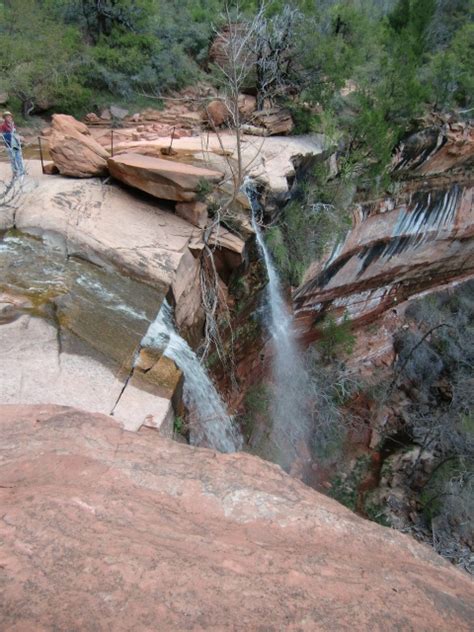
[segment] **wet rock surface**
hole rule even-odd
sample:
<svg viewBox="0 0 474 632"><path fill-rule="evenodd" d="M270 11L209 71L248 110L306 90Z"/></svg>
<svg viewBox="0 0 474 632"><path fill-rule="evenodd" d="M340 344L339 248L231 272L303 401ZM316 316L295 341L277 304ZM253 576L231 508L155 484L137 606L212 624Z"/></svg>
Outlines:
<svg viewBox="0 0 474 632"><path fill-rule="evenodd" d="M21 231L42 237L46 242L63 251L66 257L76 256L105 267L110 266L150 285L164 293L171 289L177 308L178 325L193 326L200 319L195 307L199 303L200 289L196 281L199 271L199 264L189 250L190 241L200 241L201 231L173 213L148 200L138 198L115 186L107 185L96 179L81 181L57 176L53 178L42 175L38 161L27 161L28 176L10 204L0 207L0 228L7 229L15 225ZM6 179L9 167L7 163L0 163L0 179Z"/></svg>
<svg viewBox="0 0 474 632"><path fill-rule="evenodd" d="M333 501L289 478L277 467L245 454L221 455L159 439L156 434L128 434L104 416L86 414L67 407L0 407L2 519L0 529L3 542L0 571L2 596L1 629L136 630L220 629L317 630L355 629L360 630L469 630L474 615L472 582L422 545L403 535L361 519Z"/></svg>
<svg viewBox="0 0 474 632"><path fill-rule="evenodd" d="M173 411L171 401L179 408L181 374L171 361L166 367L157 357L148 367L144 380L138 375L127 381L142 339L160 307L164 295L152 288L112 271L107 271L84 261L64 257L63 253L47 248L40 240L8 233L0 243L0 267L3 272L0 282L0 348L2 359L0 370L0 403L32 403L49 402L64 404L71 402L85 409L113 415L131 430L137 429L143 424L158 428L166 434L172 435Z"/></svg>

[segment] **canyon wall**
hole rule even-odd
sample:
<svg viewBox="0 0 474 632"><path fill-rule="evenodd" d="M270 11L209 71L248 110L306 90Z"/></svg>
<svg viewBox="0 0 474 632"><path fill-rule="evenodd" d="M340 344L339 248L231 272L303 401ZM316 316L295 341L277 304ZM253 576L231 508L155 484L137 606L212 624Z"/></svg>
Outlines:
<svg viewBox="0 0 474 632"><path fill-rule="evenodd" d="M353 210L353 226L346 236L323 261L314 263L307 272L304 282L295 292L293 298L296 317L303 335L309 340L317 337L317 325L328 313L340 319L345 313L356 326L373 321L384 312L426 291L434 290L447 284L470 278L474 275L474 239L473 184L474 131L471 125L457 123L434 126L415 134L400 146L392 164L392 175L395 181L392 194L373 200L360 201Z"/></svg>

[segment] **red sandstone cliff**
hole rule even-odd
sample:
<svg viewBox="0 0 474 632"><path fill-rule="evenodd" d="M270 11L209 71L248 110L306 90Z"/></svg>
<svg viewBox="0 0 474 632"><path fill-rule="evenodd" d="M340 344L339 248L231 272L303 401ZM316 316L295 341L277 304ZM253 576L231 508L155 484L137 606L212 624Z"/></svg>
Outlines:
<svg viewBox="0 0 474 632"><path fill-rule="evenodd" d="M294 295L295 314L302 329L309 339L317 337L317 323L329 312L339 317L346 312L356 326L373 320L388 309L421 293L474 275L474 227L473 194L474 126L466 124L435 121L430 127L410 137L401 144L393 162L392 174L400 180L397 195L358 204L354 211L354 224L346 237L324 261L316 263L309 269L304 282Z"/></svg>

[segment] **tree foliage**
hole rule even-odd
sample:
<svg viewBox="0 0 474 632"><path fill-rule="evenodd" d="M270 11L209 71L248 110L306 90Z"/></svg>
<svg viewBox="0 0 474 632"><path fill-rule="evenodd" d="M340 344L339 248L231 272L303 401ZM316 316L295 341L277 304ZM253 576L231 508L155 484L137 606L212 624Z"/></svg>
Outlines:
<svg viewBox="0 0 474 632"><path fill-rule="evenodd" d="M209 46L216 30L222 26L221 15L238 15L241 28L253 25L255 37L247 42L254 56L254 73L258 102L287 100L296 116L308 129L324 131L325 121L320 112L331 113L347 136L349 149L366 158L372 173L376 164L383 170L390 149L429 103L441 108L460 107L468 110L472 105L474 88L470 64L474 50L474 0L330 0L266 0L98 0L11 0L0 4L0 63L4 87L18 99L24 114L49 102L70 111L93 105L101 93L121 100L144 94L161 95L170 90L193 84L207 70ZM261 17L255 30L255 16Z"/></svg>

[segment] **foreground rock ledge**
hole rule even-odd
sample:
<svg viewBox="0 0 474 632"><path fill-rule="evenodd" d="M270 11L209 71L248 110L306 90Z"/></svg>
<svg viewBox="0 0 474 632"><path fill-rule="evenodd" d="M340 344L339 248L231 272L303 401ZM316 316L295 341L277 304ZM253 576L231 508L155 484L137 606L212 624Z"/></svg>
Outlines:
<svg viewBox="0 0 474 632"><path fill-rule="evenodd" d="M1 591L0 626L2 630L138 631L147 630L468 630L474 617L472 584L470 579L413 539L358 518L342 506L288 477L277 467L245 454L221 455L160 439L153 431L137 434L127 433L105 417L62 407L30 407L4 406L0 408L0 492L2 509L0 563Z"/></svg>

